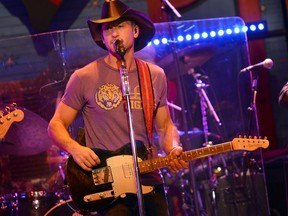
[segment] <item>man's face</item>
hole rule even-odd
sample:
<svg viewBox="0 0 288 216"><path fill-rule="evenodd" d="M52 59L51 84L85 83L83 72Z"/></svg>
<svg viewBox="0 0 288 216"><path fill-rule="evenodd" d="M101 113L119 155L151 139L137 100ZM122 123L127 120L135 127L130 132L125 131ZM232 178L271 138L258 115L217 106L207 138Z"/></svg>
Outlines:
<svg viewBox="0 0 288 216"><path fill-rule="evenodd" d="M127 50L131 49L133 47L134 49L134 39L138 37L138 31L139 33L138 26L136 25L130 21L114 21L116 22L104 23L102 26L102 33L103 41L107 48L109 52L115 53L116 51L115 52L114 41L118 39L122 41L125 48Z"/></svg>

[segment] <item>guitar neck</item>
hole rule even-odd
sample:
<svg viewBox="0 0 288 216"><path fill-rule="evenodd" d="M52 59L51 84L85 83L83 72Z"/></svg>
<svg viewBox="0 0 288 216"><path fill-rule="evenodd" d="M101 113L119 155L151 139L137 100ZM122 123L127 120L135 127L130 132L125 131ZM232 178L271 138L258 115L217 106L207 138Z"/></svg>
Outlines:
<svg viewBox="0 0 288 216"><path fill-rule="evenodd" d="M227 142L225 143L219 144L212 146L202 148L194 150L187 151L182 153L181 155L181 159L188 161L194 160L214 155L227 152L234 150L232 142ZM165 156L163 157L159 157L139 162L138 164L140 171L140 173L146 173L151 172L160 168L167 167L170 161L176 158L175 156Z"/></svg>

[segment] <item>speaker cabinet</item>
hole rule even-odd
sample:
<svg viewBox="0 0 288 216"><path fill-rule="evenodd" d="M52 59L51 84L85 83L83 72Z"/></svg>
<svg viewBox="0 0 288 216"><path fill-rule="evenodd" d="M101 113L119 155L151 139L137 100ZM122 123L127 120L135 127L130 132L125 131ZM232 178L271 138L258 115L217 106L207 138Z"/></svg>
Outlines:
<svg viewBox="0 0 288 216"><path fill-rule="evenodd" d="M269 215L268 199L266 194L265 179L263 174L252 174L254 175L236 176L223 176L218 179L218 183L215 189L215 197L216 198L212 199L213 195L208 183L205 184L205 193L204 197L206 205L206 210L209 215L234 216L252 216L259 215L264 216ZM215 206L212 205L213 201L215 201Z"/></svg>

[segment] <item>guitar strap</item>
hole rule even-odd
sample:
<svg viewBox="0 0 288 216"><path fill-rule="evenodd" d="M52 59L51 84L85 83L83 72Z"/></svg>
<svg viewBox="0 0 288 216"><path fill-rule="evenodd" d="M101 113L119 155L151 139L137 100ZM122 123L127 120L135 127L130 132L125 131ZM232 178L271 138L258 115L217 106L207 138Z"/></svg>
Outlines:
<svg viewBox="0 0 288 216"><path fill-rule="evenodd" d="M143 110L148 140L149 148L150 153L152 153L152 149L153 129L153 122L154 108L155 100L154 96L153 87L150 70L148 64L141 60L137 58L136 59L136 63L139 81L142 103Z"/></svg>

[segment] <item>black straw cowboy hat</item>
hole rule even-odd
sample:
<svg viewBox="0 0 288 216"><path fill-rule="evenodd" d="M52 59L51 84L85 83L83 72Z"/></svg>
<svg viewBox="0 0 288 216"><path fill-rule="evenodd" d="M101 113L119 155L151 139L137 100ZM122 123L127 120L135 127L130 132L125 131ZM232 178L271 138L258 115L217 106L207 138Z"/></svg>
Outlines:
<svg viewBox="0 0 288 216"><path fill-rule="evenodd" d="M134 21L139 27L139 36L135 39L135 43L134 50L135 52L140 50L146 46L150 42L153 37L155 33L155 29L154 25L150 19L143 13L134 9L130 8L119 0L107 0L103 3L102 10L101 19L97 20L87 19L87 23L91 33L92 37L98 46L106 50L108 50L102 40L101 26L103 23L107 23L115 21L119 19Z"/></svg>

